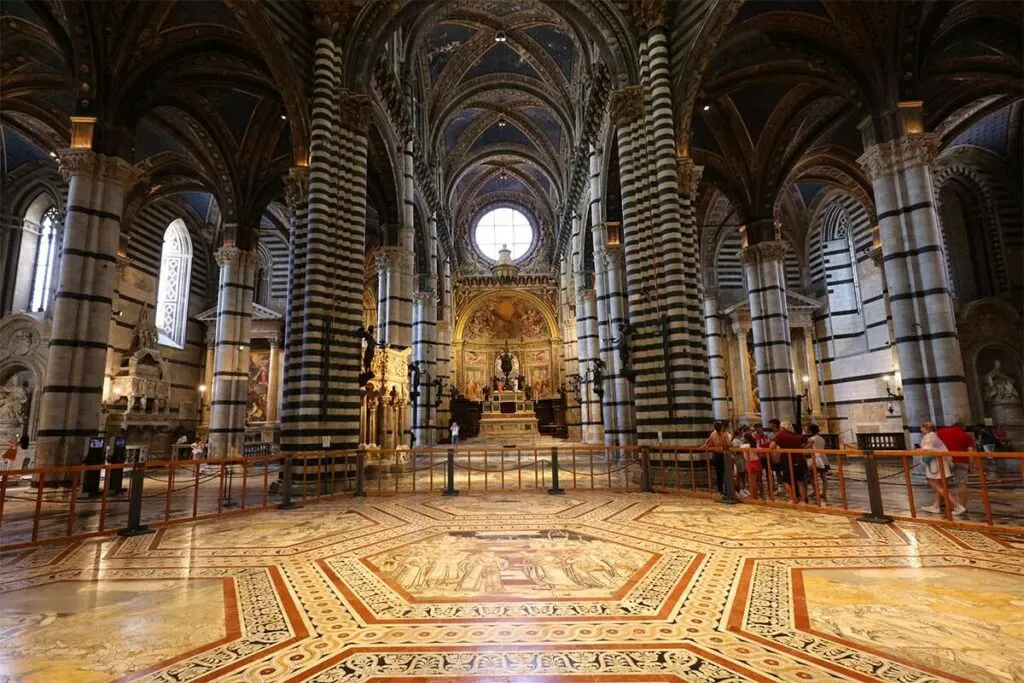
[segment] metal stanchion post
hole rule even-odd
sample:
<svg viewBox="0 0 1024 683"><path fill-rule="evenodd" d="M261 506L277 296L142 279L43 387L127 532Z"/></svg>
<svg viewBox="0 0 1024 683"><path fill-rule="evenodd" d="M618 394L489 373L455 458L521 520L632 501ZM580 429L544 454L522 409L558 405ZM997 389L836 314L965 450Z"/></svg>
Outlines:
<svg viewBox="0 0 1024 683"><path fill-rule="evenodd" d="M717 502L724 504L737 504L740 502L735 495L735 487L734 464L732 456L727 446L721 454L723 462L723 495Z"/></svg>
<svg viewBox="0 0 1024 683"><path fill-rule="evenodd" d="M643 447L641 451L641 486L642 492L649 493L655 493L654 489L652 485L651 476L650 451L648 447ZM663 455L662 462L664 462Z"/></svg>
<svg viewBox="0 0 1024 683"><path fill-rule="evenodd" d="M290 510L302 507L292 501L292 456L285 456L282 465L282 478L281 501L277 508L283 510Z"/></svg>
<svg viewBox="0 0 1024 683"><path fill-rule="evenodd" d="M137 463L133 468L130 479L128 522L125 528L118 530L117 535L125 537L143 535L155 532L142 523L143 488L145 475L144 466Z"/></svg>
<svg viewBox="0 0 1024 683"><path fill-rule="evenodd" d="M232 498L233 472L233 464L227 465L227 485L226 498L222 504L222 508L231 508L238 507L239 503Z"/></svg>
<svg viewBox="0 0 1024 683"><path fill-rule="evenodd" d="M447 449L446 474L446 485L441 494L447 497L459 495L459 491L455 489L455 471L454 448Z"/></svg>
<svg viewBox="0 0 1024 683"><path fill-rule="evenodd" d="M360 449L357 451L356 466L356 486L355 497L366 497L365 486L365 450Z"/></svg>
<svg viewBox="0 0 1024 683"><path fill-rule="evenodd" d="M557 447L551 447L551 463L552 485L548 492L548 493L553 495L564 494L565 490L559 487L559 476L558 451Z"/></svg>
<svg viewBox="0 0 1024 683"><path fill-rule="evenodd" d="M869 496L870 511L857 518L858 521L885 524L893 522L893 518L885 514L884 510L877 463L871 450L865 450L865 473Z"/></svg>

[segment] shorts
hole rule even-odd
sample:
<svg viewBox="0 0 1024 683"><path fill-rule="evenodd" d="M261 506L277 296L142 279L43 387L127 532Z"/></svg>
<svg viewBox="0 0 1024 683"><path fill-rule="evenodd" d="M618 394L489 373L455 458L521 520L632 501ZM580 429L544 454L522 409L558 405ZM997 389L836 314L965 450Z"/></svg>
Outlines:
<svg viewBox="0 0 1024 683"><path fill-rule="evenodd" d="M830 472L831 468L830 465L826 465L823 467L815 467L816 471L820 473L826 473Z"/></svg>
<svg viewBox="0 0 1024 683"><path fill-rule="evenodd" d="M747 474L751 476L756 478L760 478L762 471L762 464L758 459L753 461L749 461L745 462Z"/></svg>
<svg viewBox="0 0 1024 683"><path fill-rule="evenodd" d="M734 463L736 468L741 472L745 471L745 456L741 453L734 453Z"/></svg>
<svg viewBox="0 0 1024 683"><path fill-rule="evenodd" d="M964 483L967 481L969 472L969 465L965 463L955 463L953 467L953 475L955 484L959 485Z"/></svg>
<svg viewBox="0 0 1024 683"><path fill-rule="evenodd" d="M790 457L792 461L792 475L798 483L806 480L808 471L806 457L801 454L796 454L789 456L784 454L780 463L781 469L781 478L787 484L791 483L791 471L789 463Z"/></svg>

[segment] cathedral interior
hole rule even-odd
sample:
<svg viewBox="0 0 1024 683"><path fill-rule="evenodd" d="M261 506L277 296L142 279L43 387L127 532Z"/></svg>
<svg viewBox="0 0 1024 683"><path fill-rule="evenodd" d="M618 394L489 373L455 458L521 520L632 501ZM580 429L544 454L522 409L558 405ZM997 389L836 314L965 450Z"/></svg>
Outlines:
<svg viewBox="0 0 1024 683"><path fill-rule="evenodd" d="M1005 0L3 0L0 19L0 454L0 681L876 681L1024 681L1024 167L1024 5ZM827 458L797 485L791 459L786 486L740 495L761 504L717 505L713 487L732 503L751 460L706 450L713 423L769 426L819 429ZM934 426L964 425L985 456L932 457ZM294 485L305 507L288 511ZM131 533L113 536L120 514Z"/></svg>

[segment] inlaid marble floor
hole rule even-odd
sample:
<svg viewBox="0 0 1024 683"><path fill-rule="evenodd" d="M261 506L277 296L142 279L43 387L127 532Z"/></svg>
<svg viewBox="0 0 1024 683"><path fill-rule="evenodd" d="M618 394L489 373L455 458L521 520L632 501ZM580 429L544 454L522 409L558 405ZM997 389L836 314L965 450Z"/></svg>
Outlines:
<svg viewBox="0 0 1024 683"><path fill-rule="evenodd" d="M502 492L445 498L436 494L335 500L288 512L270 511L163 529L154 535L49 546L0 554L0 682L93 682L117 680L294 682L585 681L1024 681L1024 537L996 531L950 530L918 524L867 525L848 517L659 495L572 492L564 496Z"/></svg>

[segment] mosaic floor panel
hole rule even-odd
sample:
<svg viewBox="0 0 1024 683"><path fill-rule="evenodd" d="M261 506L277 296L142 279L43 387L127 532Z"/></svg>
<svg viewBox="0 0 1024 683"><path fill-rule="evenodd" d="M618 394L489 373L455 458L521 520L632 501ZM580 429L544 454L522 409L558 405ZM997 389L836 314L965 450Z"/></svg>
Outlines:
<svg viewBox="0 0 1024 683"><path fill-rule="evenodd" d="M998 532L947 529L907 523L880 526L860 523L851 517L747 506L722 506L706 500L642 494L505 494L440 497L435 494L333 501L287 512L273 511L166 528L153 535L46 546L0 554L0 683L133 681L366 682L793 681L1024 681L1024 537Z"/></svg>

